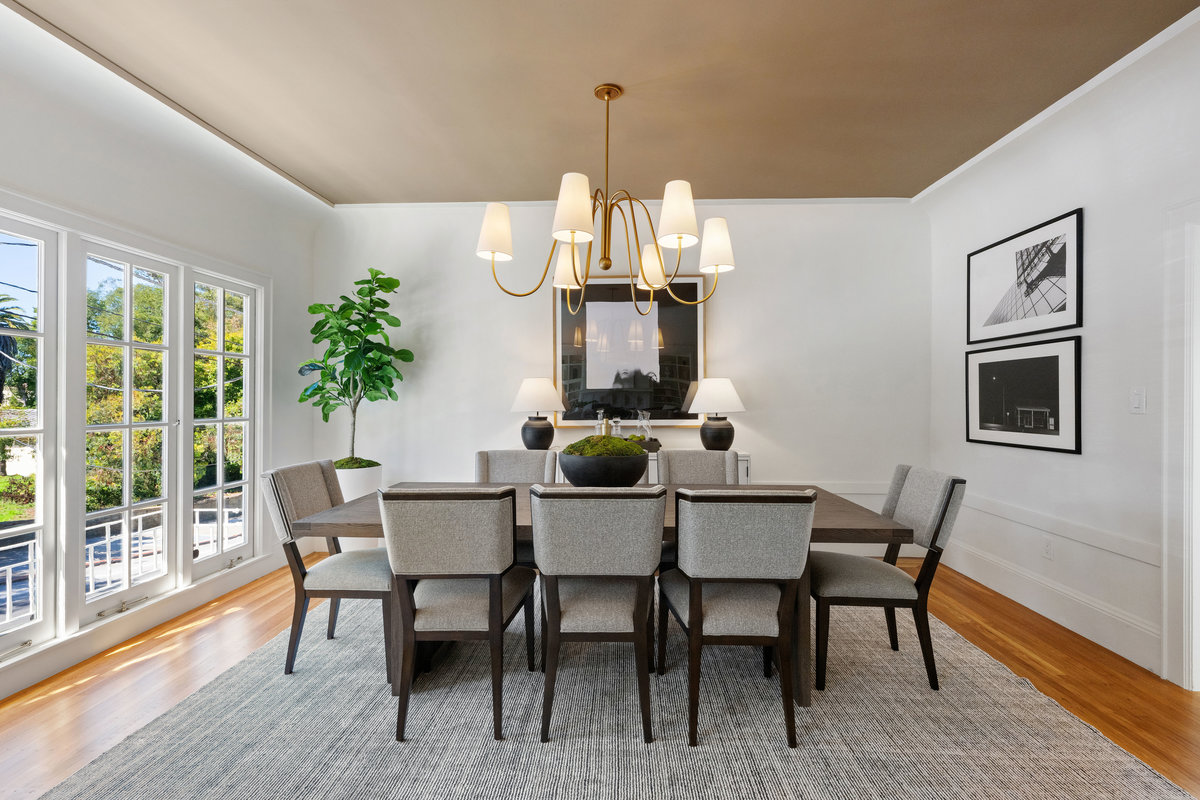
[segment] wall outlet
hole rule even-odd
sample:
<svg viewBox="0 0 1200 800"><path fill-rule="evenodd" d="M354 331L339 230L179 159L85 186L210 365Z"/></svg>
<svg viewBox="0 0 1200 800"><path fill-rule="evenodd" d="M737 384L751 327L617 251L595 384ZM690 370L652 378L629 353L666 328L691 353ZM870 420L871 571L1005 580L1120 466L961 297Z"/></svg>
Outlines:
<svg viewBox="0 0 1200 800"><path fill-rule="evenodd" d="M1129 413L1134 414L1146 414L1146 409L1147 399L1145 387L1132 387L1130 391L1130 402Z"/></svg>
<svg viewBox="0 0 1200 800"><path fill-rule="evenodd" d="M1042 557L1048 560L1053 560L1053 539L1049 536L1044 536L1042 543Z"/></svg>

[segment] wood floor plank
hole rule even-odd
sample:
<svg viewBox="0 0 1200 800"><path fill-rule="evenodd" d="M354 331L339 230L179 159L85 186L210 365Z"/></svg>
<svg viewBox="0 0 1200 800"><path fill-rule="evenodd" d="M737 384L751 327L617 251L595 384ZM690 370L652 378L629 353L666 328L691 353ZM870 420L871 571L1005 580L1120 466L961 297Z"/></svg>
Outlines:
<svg viewBox="0 0 1200 800"><path fill-rule="evenodd" d="M36 797L167 710L289 626L293 594L289 571L281 569L144 633L0 702L0 794L16 798ZM1188 692L943 565L934 581L930 602L931 613L1099 731L1192 793L1200 796L1200 693ZM900 565L915 574L920 561L902 558ZM880 636L887 637L881 614Z"/></svg>

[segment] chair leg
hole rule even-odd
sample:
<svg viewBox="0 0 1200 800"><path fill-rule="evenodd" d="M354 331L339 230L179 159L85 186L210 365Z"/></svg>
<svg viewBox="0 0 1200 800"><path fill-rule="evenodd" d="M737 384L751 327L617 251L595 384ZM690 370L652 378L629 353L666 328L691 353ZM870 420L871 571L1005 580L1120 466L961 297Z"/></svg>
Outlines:
<svg viewBox="0 0 1200 800"><path fill-rule="evenodd" d="M797 603L797 580L789 583L781 599L778 644L778 649L780 660L780 682L788 747L793 748L797 747L794 705L794 694L792 660L792 639L795 622L795 611ZM806 602L808 597L806 592L802 597ZM771 648L763 648L765 653ZM770 662L764 661L769 668Z"/></svg>
<svg viewBox="0 0 1200 800"><path fill-rule="evenodd" d="M494 739L498 741L503 740L502 726L503 686L503 629L492 633L490 637L490 652L492 687Z"/></svg>
<svg viewBox="0 0 1200 800"><path fill-rule="evenodd" d="M334 637L340 602L340 598L332 597L329 601L329 618L327 632L327 639L333 639Z"/></svg>
<svg viewBox="0 0 1200 800"><path fill-rule="evenodd" d="M541 670L543 674L546 672L547 654L547 644L548 640L547 633L547 622L544 594L540 606L540 624Z"/></svg>
<svg viewBox="0 0 1200 800"><path fill-rule="evenodd" d="M396 741L405 741L405 726L413 679L415 663L415 638L411 630L403 631L400 673L398 691L398 703L396 737Z"/></svg>
<svg viewBox="0 0 1200 800"><path fill-rule="evenodd" d="M829 625L829 603L822 598L818 597L816 602L817 610L816 622L815 673L814 685L817 690L824 690L825 686Z"/></svg>
<svg viewBox="0 0 1200 800"><path fill-rule="evenodd" d="M381 602L384 634L385 662L386 678L389 684L393 682L394 666L393 658L394 654L392 614L392 599L389 593L383 597Z"/></svg>
<svg viewBox="0 0 1200 800"><path fill-rule="evenodd" d="M655 672L654 645L654 629L655 625L654 606L654 578L650 577L649 598L646 619L646 629L645 633L647 668L650 673Z"/></svg>
<svg viewBox="0 0 1200 800"><path fill-rule="evenodd" d="M667 629L668 623L668 607L660 585L658 601L657 665L657 674L661 675L665 674L666 668L666 662L665 658L666 652Z"/></svg>
<svg viewBox="0 0 1200 800"><path fill-rule="evenodd" d="M549 742L549 730L559 656L559 636L557 630L548 630L546 634L546 655L543 666L545 672L541 732L541 742Z"/></svg>
<svg viewBox="0 0 1200 800"><path fill-rule="evenodd" d="M699 690L701 670L701 653L702 649L700 636L694 624L689 632L688 653L688 700L689 746L698 746L698 716Z"/></svg>
<svg viewBox="0 0 1200 800"><path fill-rule="evenodd" d="M299 642L309 606L309 599L307 595L297 594L295 602L290 636L285 663L284 674L292 674Z"/></svg>
<svg viewBox="0 0 1200 800"><path fill-rule="evenodd" d="M527 662L528 671L532 672L538 670L535 661L534 626L534 611L533 588L531 587L524 600L524 616Z"/></svg>
<svg viewBox="0 0 1200 800"><path fill-rule="evenodd" d="M884 611L889 637L890 646L893 651L899 651L895 611L895 607L887 606Z"/></svg>
<svg viewBox="0 0 1200 800"><path fill-rule="evenodd" d="M914 607L914 619L925 665L930 688L935 691L939 689L929 624L927 608L923 602Z"/></svg>
<svg viewBox="0 0 1200 800"><path fill-rule="evenodd" d="M652 664L652 658L649 653L653 643L647 639L647 632L652 630L651 618L652 614L653 576L638 587L638 604L645 602L650 608L643 614L635 613L634 647L644 739L647 744L653 742L650 709L649 674Z"/></svg>
<svg viewBox="0 0 1200 800"><path fill-rule="evenodd" d="M774 656L773 652L774 648L771 646L764 646L762 649L763 676L768 679L772 677Z"/></svg>

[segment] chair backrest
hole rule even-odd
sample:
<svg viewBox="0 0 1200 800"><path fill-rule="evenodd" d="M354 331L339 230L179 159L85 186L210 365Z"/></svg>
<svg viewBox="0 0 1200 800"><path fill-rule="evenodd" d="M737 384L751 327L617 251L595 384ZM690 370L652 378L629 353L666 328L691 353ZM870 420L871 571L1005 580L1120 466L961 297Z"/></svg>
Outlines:
<svg viewBox="0 0 1200 800"><path fill-rule="evenodd" d="M736 451L682 450L663 450L658 453L658 473L659 481L664 484L693 484L738 485L737 461L738 455Z"/></svg>
<svg viewBox="0 0 1200 800"><path fill-rule="evenodd" d="M512 565L514 558L513 544L515 503L515 488L511 487L470 487L379 490L381 515L390 565L394 574L407 576L466 575L492 575L502 573Z"/></svg>
<svg viewBox="0 0 1200 800"><path fill-rule="evenodd" d="M554 483L557 464L557 452L548 450L514 450L479 451L476 454L475 481L481 483Z"/></svg>
<svg viewBox="0 0 1200 800"><path fill-rule="evenodd" d="M733 491L718 489L680 489L676 491L677 555L679 568L691 578L797 579L802 576L807 563L816 497L814 490L777 490Z"/></svg>
<svg viewBox="0 0 1200 800"><path fill-rule="evenodd" d="M287 466L264 472L260 477L264 500L279 538L285 544L294 541L291 528L292 522L343 503L344 501L338 478L332 461L325 460Z"/></svg>
<svg viewBox="0 0 1200 800"><path fill-rule="evenodd" d="M531 488L531 508L535 560L540 571L550 575L612 575L644 577L653 574L661 559L666 490L664 486L617 488L569 487L547 487L536 485Z"/></svg>
<svg viewBox="0 0 1200 800"><path fill-rule="evenodd" d="M950 537L965 493L965 480L951 475L924 468L901 464L896 467L882 513L886 516L913 528L915 543L927 548L933 547L944 548Z"/></svg>

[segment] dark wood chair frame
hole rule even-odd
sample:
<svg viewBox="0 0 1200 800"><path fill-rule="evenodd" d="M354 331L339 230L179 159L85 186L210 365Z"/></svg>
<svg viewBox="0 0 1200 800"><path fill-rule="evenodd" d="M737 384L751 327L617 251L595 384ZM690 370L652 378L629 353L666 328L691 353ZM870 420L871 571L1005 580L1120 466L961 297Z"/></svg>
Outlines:
<svg viewBox="0 0 1200 800"><path fill-rule="evenodd" d="M393 692L398 698L396 741L405 741L405 727L417 657L417 642L484 641L489 642L492 687L494 739L503 740L502 724L503 678L503 640L504 632L520 610L524 611L527 666L530 672L537 670L534 658L534 623L533 586L526 592L519 607L505 618L503 614L502 578L516 566L515 562L502 573L488 575L472 574L393 574L391 596L397 610L396 619L400 629L393 637L394 645L399 647L399 669L395 674ZM413 593L420 579L462 579L488 579L489 597L488 630L415 630L415 603ZM505 492L499 497L514 497L516 492ZM515 538L515 501L512 505Z"/></svg>
<svg viewBox="0 0 1200 800"><path fill-rule="evenodd" d="M931 544L927 551L915 581L918 596L914 601L890 598L824 597L813 594L816 604L815 689L824 690L825 686L828 645L830 607L834 605L883 607L892 651L899 651L895 610L899 608L911 608L930 687L935 692L939 688L928 617L928 594L944 549L937 544L955 489L966 482L960 478L953 478L939 512L935 528L930 538ZM892 542L887 547L883 560L888 564L896 565L901 545Z"/></svg>

